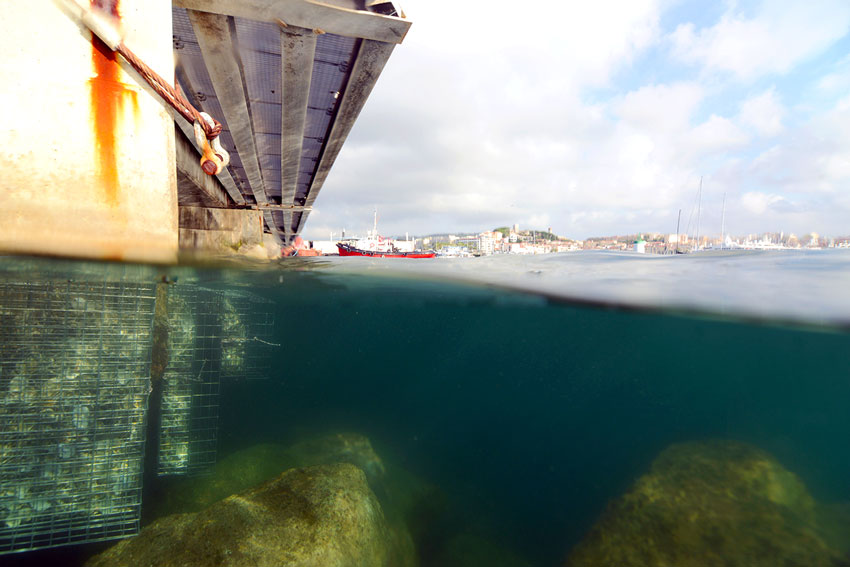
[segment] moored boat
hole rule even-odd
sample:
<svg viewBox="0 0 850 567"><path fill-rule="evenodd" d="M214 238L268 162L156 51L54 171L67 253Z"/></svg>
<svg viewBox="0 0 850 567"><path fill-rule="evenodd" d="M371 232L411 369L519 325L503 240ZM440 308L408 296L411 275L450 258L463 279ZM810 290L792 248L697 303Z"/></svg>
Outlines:
<svg viewBox="0 0 850 567"><path fill-rule="evenodd" d="M384 249L364 250L345 243L336 243L340 256L355 256L385 258L411 258L415 259L426 258L435 258L435 252L431 251L414 251L404 252L397 249Z"/></svg>
<svg viewBox="0 0 850 567"><path fill-rule="evenodd" d="M377 228L377 209L374 215L374 223L372 231L368 231L367 237L346 242L340 242L336 244L340 256L352 256L386 258L411 258L415 259L426 258L433 258L437 255L435 251L425 251L413 250L413 245L410 241L398 242L380 235Z"/></svg>

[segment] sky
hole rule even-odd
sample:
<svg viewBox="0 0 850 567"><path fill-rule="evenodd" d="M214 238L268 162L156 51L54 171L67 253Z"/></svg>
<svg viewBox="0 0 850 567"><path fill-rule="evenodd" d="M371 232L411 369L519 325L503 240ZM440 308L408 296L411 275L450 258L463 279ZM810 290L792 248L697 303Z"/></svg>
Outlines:
<svg viewBox="0 0 850 567"><path fill-rule="evenodd" d="M528 4L470 0L406 0L401 4L412 25L404 42L396 47L325 182L303 233L309 239L339 238L341 232L365 234L377 209L380 233L390 235L475 232L516 224L522 229L547 230L571 238L644 232L675 233L681 209L681 232L694 234L699 216L700 233L741 235L774 232L850 236L850 3L846 0L691 1L683 0L541 0Z"/></svg>

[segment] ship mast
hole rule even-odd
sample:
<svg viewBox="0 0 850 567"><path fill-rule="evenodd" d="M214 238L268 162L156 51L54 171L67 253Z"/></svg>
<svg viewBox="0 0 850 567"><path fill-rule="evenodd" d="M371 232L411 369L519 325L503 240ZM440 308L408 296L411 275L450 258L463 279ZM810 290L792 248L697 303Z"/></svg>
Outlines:
<svg viewBox="0 0 850 567"><path fill-rule="evenodd" d="M679 242L680 238L679 233L680 227L681 213L681 209L680 207L678 214L677 224L676 235L676 244L675 253L678 253L679 247Z"/></svg>
<svg viewBox="0 0 850 567"><path fill-rule="evenodd" d="M700 224L701 202L702 187L703 179L701 175L699 188L698 193L698 204L697 215L696 234L695 251L699 250L699 232Z"/></svg>

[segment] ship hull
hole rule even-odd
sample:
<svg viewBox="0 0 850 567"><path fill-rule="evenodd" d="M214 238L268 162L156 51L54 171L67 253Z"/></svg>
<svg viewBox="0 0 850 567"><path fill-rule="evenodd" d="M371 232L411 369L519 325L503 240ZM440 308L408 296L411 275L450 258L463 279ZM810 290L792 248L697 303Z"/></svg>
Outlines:
<svg viewBox="0 0 850 567"><path fill-rule="evenodd" d="M414 259L429 258L435 258L435 252L400 252L378 251L362 250L349 245L338 243L337 246L340 256L352 256L382 258L410 258Z"/></svg>

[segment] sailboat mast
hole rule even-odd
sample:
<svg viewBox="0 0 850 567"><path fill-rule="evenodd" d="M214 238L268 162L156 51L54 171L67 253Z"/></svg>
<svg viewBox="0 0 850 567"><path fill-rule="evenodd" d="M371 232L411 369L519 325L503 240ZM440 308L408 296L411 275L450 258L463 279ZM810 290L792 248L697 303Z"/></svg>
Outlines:
<svg viewBox="0 0 850 567"><path fill-rule="evenodd" d="M680 231L681 209L679 209L677 222L676 237L676 248L675 250L678 254L680 235L679 237Z"/></svg>
<svg viewBox="0 0 850 567"><path fill-rule="evenodd" d="M721 240L720 247L722 251L724 245L725 225L725 210L726 192L724 192L722 207L721 222Z"/></svg>
<svg viewBox="0 0 850 567"><path fill-rule="evenodd" d="M702 190L703 176L701 176L699 188L698 193L698 207L697 214L696 235L695 250L699 250L699 234L700 224L701 202L701 196Z"/></svg>

